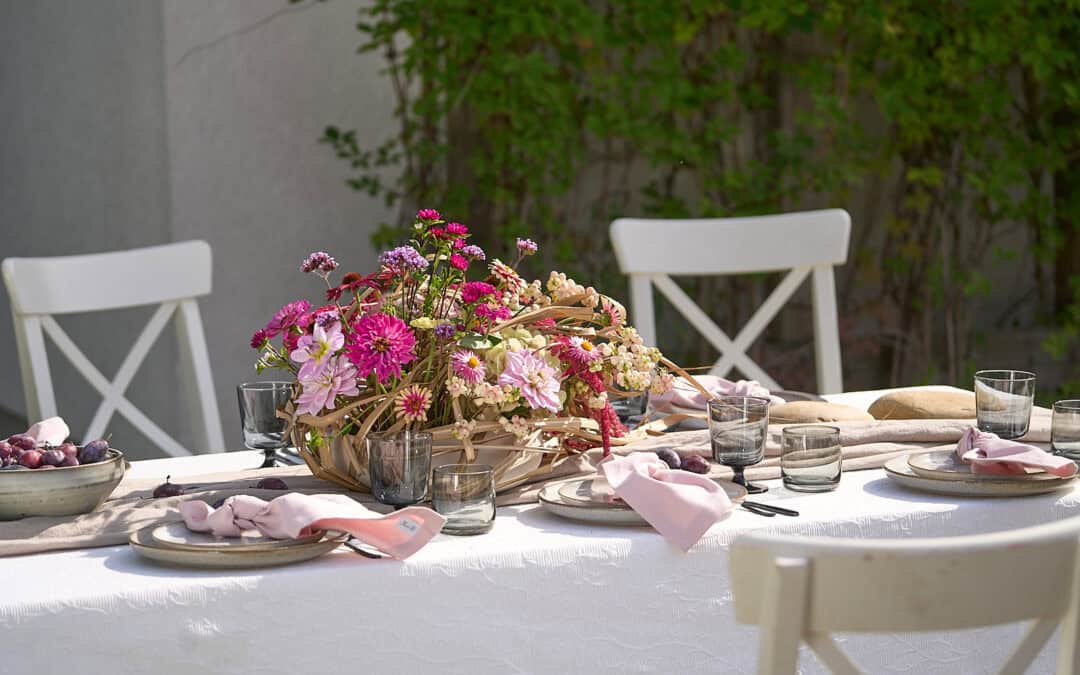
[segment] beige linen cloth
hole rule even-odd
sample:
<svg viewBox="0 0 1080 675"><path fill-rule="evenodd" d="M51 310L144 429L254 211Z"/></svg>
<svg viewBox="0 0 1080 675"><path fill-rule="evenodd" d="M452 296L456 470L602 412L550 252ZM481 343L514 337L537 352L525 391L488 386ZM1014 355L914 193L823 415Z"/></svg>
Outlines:
<svg viewBox="0 0 1080 675"><path fill-rule="evenodd" d="M149 525L181 520L177 504L194 497L212 503L229 496L247 494L270 500L282 492L254 488L259 479L274 476L284 478L292 492L346 494L374 510L386 512L391 509L375 502L370 494L350 492L334 484L314 478L306 467L287 467L189 477L179 482L187 488L185 496L155 499L150 494L162 480L125 479L97 512L71 517L34 517L0 523L0 557L55 550L88 548L125 544L131 533ZM892 457L939 446L952 447L974 420L893 420L870 422L840 422L831 424L840 428L844 471L879 468ZM593 474L601 454L598 448L566 459L540 480L500 493L497 503L502 506L535 502L542 486L554 481ZM707 429L660 434L614 450L620 454L669 448L681 454L711 455ZM779 454L781 425L770 426L765 460L745 472L751 481L779 478ZM1039 407L1033 411L1030 429L1023 441L1042 445L1050 441L1050 411ZM713 464L710 476L730 478L731 469Z"/></svg>

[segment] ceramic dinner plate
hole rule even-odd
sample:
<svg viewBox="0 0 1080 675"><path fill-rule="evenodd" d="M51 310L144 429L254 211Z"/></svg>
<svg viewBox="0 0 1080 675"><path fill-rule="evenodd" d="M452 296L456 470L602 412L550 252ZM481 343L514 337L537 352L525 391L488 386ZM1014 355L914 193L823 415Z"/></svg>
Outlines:
<svg viewBox="0 0 1080 675"><path fill-rule="evenodd" d="M1043 470L1031 468L1024 474L1007 475L993 474L978 474L972 472L972 465L964 462L952 450L944 450L913 454L908 456L908 463L913 472L921 476L949 480L968 479L975 480L1026 481L1061 480L1060 478Z"/></svg>
<svg viewBox="0 0 1080 675"><path fill-rule="evenodd" d="M244 531L240 537L221 537L207 533L191 532L183 522L175 522L156 527L151 533L151 538L157 545L180 549L197 551L210 550L250 551L281 548L299 543L312 543L320 541L323 537L323 533L316 533L295 539L275 539L265 536L254 530Z"/></svg>
<svg viewBox="0 0 1080 675"><path fill-rule="evenodd" d="M1000 480L966 477L958 477L951 479L935 478L919 475L909 465L907 456L899 456L888 461L884 467L887 476L902 486L919 491L955 496L986 497L1013 497L1043 494L1072 485L1075 477L1040 480Z"/></svg>
<svg viewBox="0 0 1080 675"><path fill-rule="evenodd" d="M222 550L214 549L191 550L160 544L153 539L152 532L159 526L150 526L132 534L129 541L131 548L140 555L154 561L179 566L208 569L238 569L276 566L300 562L316 558L338 548L349 536L343 533L327 533L314 542L302 542L298 540L289 540L289 544L279 547L250 549L240 548Z"/></svg>
<svg viewBox="0 0 1080 675"><path fill-rule="evenodd" d="M648 524L638 513L621 501L607 501L615 498L608 484L594 479L577 479L570 481L546 486L539 492L539 500L543 508L558 516L577 521L612 525L633 525L640 526ZM727 481L716 481L725 491L733 502L741 502L746 496L746 489Z"/></svg>

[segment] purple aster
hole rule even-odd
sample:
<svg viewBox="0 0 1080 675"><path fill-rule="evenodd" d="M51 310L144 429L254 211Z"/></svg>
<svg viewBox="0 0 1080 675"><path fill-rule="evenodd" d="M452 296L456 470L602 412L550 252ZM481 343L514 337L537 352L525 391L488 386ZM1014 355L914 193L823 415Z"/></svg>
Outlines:
<svg viewBox="0 0 1080 675"><path fill-rule="evenodd" d="M453 338L456 332L455 327L451 324L439 324L434 328L434 333L439 339L448 340Z"/></svg>
<svg viewBox="0 0 1080 675"><path fill-rule="evenodd" d="M535 254L538 249L538 245L533 240L529 239L517 238L516 245L519 253L526 256Z"/></svg>
<svg viewBox="0 0 1080 675"><path fill-rule="evenodd" d="M318 272L322 277L336 269L338 264L334 258L324 251L317 251L310 254L302 263L300 268L303 273Z"/></svg>
<svg viewBox="0 0 1080 675"><path fill-rule="evenodd" d="M467 245L460 249L461 255L474 260L486 260L486 256L483 250L478 245Z"/></svg>
<svg viewBox="0 0 1080 675"><path fill-rule="evenodd" d="M337 311L324 311L319 313L315 317L315 325L326 329L339 321L339 316Z"/></svg>
<svg viewBox="0 0 1080 675"><path fill-rule="evenodd" d="M426 269L429 264L428 260L415 249L411 246L405 245L390 250L383 253L380 257L380 263L384 266L396 272L404 272L412 270L419 270Z"/></svg>

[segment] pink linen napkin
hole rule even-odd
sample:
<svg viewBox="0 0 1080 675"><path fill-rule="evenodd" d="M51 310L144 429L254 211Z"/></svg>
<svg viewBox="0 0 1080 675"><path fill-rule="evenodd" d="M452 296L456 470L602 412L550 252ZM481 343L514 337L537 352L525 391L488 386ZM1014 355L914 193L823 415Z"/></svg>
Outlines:
<svg viewBox="0 0 1080 675"><path fill-rule="evenodd" d="M201 500L192 500L181 503L179 508L188 529L198 532L210 532L219 536L240 536L243 530L256 529L265 536L278 539L296 538L321 530L347 532L397 559L407 558L421 548L442 528L446 518L428 508L411 506L383 516L343 495L330 494L314 495L287 493L268 502L251 496L241 495L227 498L220 508L215 509Z"/></svg>
<svg viewBox="0 0 1080 675"><path fill-rule="evenodd" d="M652 396L650 402L655 409L664 412L671 412L675 407L698 410L705 410L709 399L717 396L730 395L752 396L770 399L772 404L782 404L786 401L779 397L771 395L768 389L756 381L750 380L731 381L720 377L709 375L701 375L694 378L712 395L707 397L691 384L683 378L677 379L672 389L663 394Z"/></svg>
<svg viewBox="0 0 1080 675"><path fill-rule="evenodd" d="M612 456L601 462L600 467L616 495L622 499L669 541L685 551L689 550L713 524L722 519L733 507L725 491L715 482L704 476L681 470L672 470L653 452L638 452L622 457Z"/></svg>
<svg viewBox="0 0 1080 675"><path fill-rule="evenodd" d="M44 445L57 446L63 443L68 437L70 433L69 427L61 417L55 416L38 422L31 426L25 433L34 439L36 443L39 447ZM85 439L88 441L93 439Z"/></svg>
<svg viewBox="0 0 1080 675"><path fill-rule="evenodd" d="M1010 475L1026 473L1025 467L1041 468L1056 476L1067 477L1076 474L1077 466L1075 462L1064 457L1054 455L1034 446L1003 439L992 433L979 431L976 427L970 427L959 440L956 451L961 460L972 465L972 473Z"/></svg>

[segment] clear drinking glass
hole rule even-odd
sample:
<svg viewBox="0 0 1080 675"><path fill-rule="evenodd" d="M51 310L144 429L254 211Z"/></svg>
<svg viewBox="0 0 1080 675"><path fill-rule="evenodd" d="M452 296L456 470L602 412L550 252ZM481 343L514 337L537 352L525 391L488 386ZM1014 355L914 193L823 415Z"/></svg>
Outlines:
<svg viewBox="0 0 1080 675"><path fill-rule="evenodd" d="M1058 455L1063 456L1075 461L1080 461L1080 399L1056 401L1053 406L1051 439L1052 453Z"/></svg>
<svg viewBox="0 0 1080 675"><path fill-rule="evenodd" d="M648 401L648 391L636 395L620 398L610 397L612 407L615 411L620 421L625 425L627 425L639 422L646 412Z"/></svg>
<svg viewBox="0 0 1080 675"><path fill-rule="evenodd" d="M434 510L448 519L441 532L456 535L470 535L486 533L492 528L496 513L494 473L491 466L476 464L454 464L436 467L433 472L432 499Z"/></svg>
<svg viewBox="0 0 1080 675"><path fill-rule="evenodd" d="M290 399L291 383L283 381L266 381L260 382L243 383L237 386L237 392L244 443L248 449L263 450L265 458L261 468L274 467L277 461L277 451L287 447L287 439L285 433L287 421L277 416L277 411L285 406Z"/></svg>
<svg viewBox="0 0 1080 675"><path fill-rule="evenodd" d="M822 492L834 490L840 482L842 454L838 427L822 425L795 425L785 427L782 433L781 462L781 472L784 485L791 490L807 492Z"/></svg>
<svg viewBox="0 0 1080 675"><path fill-rule="evenodd" d="M367 435L365 440L368 456L370 487L373 495L379 502L395 506L407 506L426 500L429 492L431 473L432 434L425 432L406 431L397 432L374 432Z"/></svg>
<svg viewBox="0 0 1080 675"><path fill-rule="evenodd" d="M1004 439L1014 439L1022 437L1028 431L1036 384L1036 375L1030 372L1011 370L983 370L976 373L974 379L975 385L977 424L979 430L993 433Z"/></svg>
<svg viewBox="0 0 1080 675"><path fill-rule="evenodd" d="M764 493L769 488L745 482L744 468L759 463L763 460L767 432L769 399L743 396L723 396L709 401L709 425L712 450L715 461L732 468L734 473L733 481L746 488L750 494Z"/></svg>

